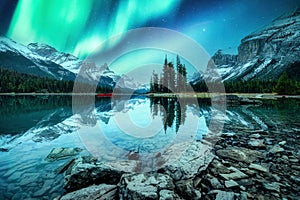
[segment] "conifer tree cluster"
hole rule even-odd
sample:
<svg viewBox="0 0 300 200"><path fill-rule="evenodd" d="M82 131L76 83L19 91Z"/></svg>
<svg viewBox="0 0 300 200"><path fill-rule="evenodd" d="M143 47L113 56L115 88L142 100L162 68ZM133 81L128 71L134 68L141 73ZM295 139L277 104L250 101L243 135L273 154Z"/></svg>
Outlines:
<svg viewBox="0 0 300 200"><path fill-rule="evenodd" d="M11 70L2 68L0 66L0 93L9 93L13 92L18 93L72 93L73 91L74 81L59 80L52 78L45 77L41 77L33 75L26 74ZM98 84L96 88L96 93L111 93L113 90L113 88L108 86L103 86ZM90 84L83 82L79 84L80 90L78 91L90 91L87 89L85 90L84 88L91 88Z"/></svg>
<svg viewBox="0 0 300 200"><path fill-rule="evenodd" d="M298 81L290 79L287 74L288 73L284 72L279 79L277 83L273 89L273 92L275 92L279 94L292 94L290 95L300 94L300 83Z"/></svg>
<svg viewBox="0 0 300 200"><path fill-rule="evenodd" d="M296 80L290 79L285 71L278 80L264 80L256 79L248 81L237 80L231 81L227 81L223 82L227 93L272 93L272 92L283 95L286 94L293 95L300 94L300 82ZM199 92L208 92L208 89L206 84L205 81L200 81L195 84L191 84L194 91Z"/></svg>
<svg viewBox="0 0 300 200"><path fill-rule="evenodd" d="M165 58L163 67L162 72L160 75L154 71L150 80L150 92L153 93L170 93L174 92L177 93L182 92L186 92L187 88L187 77L186 79L187 74L186 67L185 65L181 63L179 56L177 54L176 63L176 70L173 63L172 62L168 62L167 57L167 55Z"/></svg>

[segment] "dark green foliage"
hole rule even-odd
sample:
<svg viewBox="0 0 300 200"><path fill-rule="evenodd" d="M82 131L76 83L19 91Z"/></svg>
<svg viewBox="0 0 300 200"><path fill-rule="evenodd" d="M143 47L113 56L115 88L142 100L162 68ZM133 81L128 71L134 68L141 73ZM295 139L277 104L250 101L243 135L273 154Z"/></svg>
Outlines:
<svg viewBox="0 0 300 200"><path fill-rule="evenodd" d="M299 82L296 81L289 78L286 72L284 72L279 79L273 90L275 92L279 94L289 94L293 95L298 94L300 93L299 88Z"/></svg>
<svg viewBox="0 0 300 200"><path fill-rule="evenodd" d="M262 80L256 79L249 81L225 81L224 83L225 89L227 93L270 93L274 92L280 94L292 94L290 95L300 94L300 84L298 81L291 79L288 78L287 73L284 72L277 82L277 80ZM203 81L201 81L191 86L194 88L194 91L199 92L208 92L207 84Z"/></svg>
<svg viewBox="0 0 300 200"><path fill-rule="evenodd" d="M18 72L0 68L0 77L1 75L0 84L0 92L3 93L8 93L12 92L21 93L31 93L35 92L40 93L63 93L72 92L73 88L73 81L64 81L48 78L40 77L32 75L20 73Z"/></svg>
<svg viewBox="0 0 300 200"><path fill-rule="evenodd" d="M274 86L276 83L276 81L270 80L261 80L255 79L257 80L245 81L234 81L226 82L224 83L225 89L227 93L272 93L272 90Z"/></svg>
<svg viewBox="0 0 300 200"><path fill-rule="evenodd" d="M14 71L2 68L0 68L0 93L9 93L13 92L18 93L69 93L73 92L73 88L74 82L70 81L59 80L50 78L42 77L26 74L21 73ZM109 93L114 89L109 87L98 85L96 89L96 93ZM80 87L87 88L91 88L91 85L84 83L79 83ZM80 91L89 91L87 90L81 89Z"/></svg>
<svg viewBox="0 0 300 200"><path fill-rule="evenodd" d="M185 65L181 64L179 56L177 54L176 70L174 69L174 65L172 62L168 62L166 56L165 58L162 72L160 76L160 78L158 78L158 73L157 75L154 71L152 75L152 76L150 80L150 92L154 93L159 92L167 93L174 92L186 92L187 85L187 81L186 77L187 73Z"/></svg>

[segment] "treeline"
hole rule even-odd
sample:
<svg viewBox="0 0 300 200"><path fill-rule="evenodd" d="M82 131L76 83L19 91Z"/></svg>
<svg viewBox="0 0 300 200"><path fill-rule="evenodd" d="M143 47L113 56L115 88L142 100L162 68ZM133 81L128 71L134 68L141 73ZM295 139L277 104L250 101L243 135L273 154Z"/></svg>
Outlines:
<svg viewBox="0 0 300 200"><path fill-rule="evenodd" d="M172 62L168 62L167 57L166 55L163 67L162 72L160 75L154 71L150 80L150 92L153 93L159 93L180 92L186 92L187 90L187 77L186 79L187 74L186 67L185 65L181 63L179 56L177 54L176 63L176 69L174 69L174 65Z"/></svg>
<svg viewBox="0 0 300 200"><path fill-rule="evenodd" d="M231 93L271 93L273 90L274 85L276 84L276 81L268 80L254 80L250 81L230 81L224 82L224 85L226 92ZM206 83L203 81L201 81L191 86L194 88L194 91L201 92L208 92L208 89Z"/></svg>
<svg viewBox="0 0 300 200"><path fill-rule="evenodd" d="M21 73L14 71L1 68L0 69L0 92L3 93L15 92L18 93L30 93L34 92L41 93L65 93L72 92L73 88L73 81L63 81L50 78L42 77Z"/></svg>
<svg viewBox="0 0 300 200"><path fill-rule="evenodd" d="M73 92L74 81L57 80L57 79L42 77L21 73L11 70L0 68L0 93L9 93L13 92L18 93L69 93ZM109 87L103 86L98 85L96 89L97 93L103 92L105 93L112 92L113 88ZM80 83L80 87L91 88L91 85L84 83ZM84 91L83 89L79 91Z"/></svg>
<svg viewBox="0 0 300 200"><path fill-rule="evenodd" d="M257 79L249 81L225 81L224 84L225 89L227 93L272 93L272 92L280 94L288 94L293 95L300 94L300 82L297 81L289 78L286 72L284 72L278 80L279 81L273 80L261 80ZM196 92L209 92L206 84L203 80L191 86Z"/></svg>

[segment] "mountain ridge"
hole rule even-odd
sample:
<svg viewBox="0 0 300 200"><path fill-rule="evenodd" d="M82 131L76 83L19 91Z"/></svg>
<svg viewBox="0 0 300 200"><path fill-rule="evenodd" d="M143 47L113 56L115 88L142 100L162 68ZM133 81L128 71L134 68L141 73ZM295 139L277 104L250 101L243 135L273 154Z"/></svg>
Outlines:
<svg viewBox="0 0 300 200"><path fill-rule="evenodd" d="M22 73L43 77L53 78L60 80L67 80L78 81L95 85L102 87L112 88L116 87L120 90L133 91L145 91L147 90L145 85L135 82L132 78L125 75L117 75L114 71L110 70L106 63L101 66L96 66L96 64L78 58L68 53L60 52L50 45L37 43L31 43L26 46L18 43L4 36L0 36L0 67L16 71Z"/></svg>
<svg viewBox="0 0 300 200"><path fill-rule="evenodd" d="M257 79L262 80L277 80L285 70L291 78L298 80L300 79L300 69L299 71L300 62L300 7L290 12L284 14L275 19L269 24L253 32L242 39L238 49L238 55L223 54L221 50L217 51L212 57L216 67L216 70L223 81L249 81ZM203 79L213 80L219 77L211 77L213 73L210 72L211 69L208 67L206 72L195 77L191 82L193 84L205 80Z"/></svg>

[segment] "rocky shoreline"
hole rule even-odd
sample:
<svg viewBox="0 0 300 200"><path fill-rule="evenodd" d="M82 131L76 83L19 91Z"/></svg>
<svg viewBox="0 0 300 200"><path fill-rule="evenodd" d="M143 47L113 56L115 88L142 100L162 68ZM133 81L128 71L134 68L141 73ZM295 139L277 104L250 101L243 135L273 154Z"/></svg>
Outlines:
<svg viewBox="0 0 300 200"><path fill-rule="evenodd" d="M216 144L211 148L209 141L213 138L206 138L200 142L193 142L184 154L176 161L154 172L142 173L127 173L116 169L112 166L99 162L91 157L80 157L71 161L65 169L65 186L66 194L55 199L178 199L224 199L228 200L233 199L295 199L299 199L300 195L300 164L299 166L300 154L299 147L300 129L295 127L288 130L281 128L265 130L255 129L251 130L247 128L237 127L231 127L231 132L226 131L222 134L218 136ZM209 149L210 151L204 154L199 149Z"/></svg>

